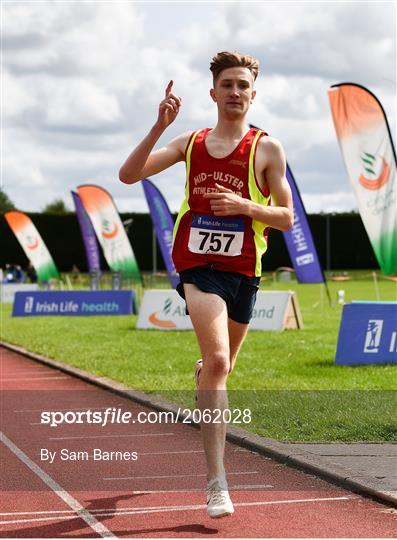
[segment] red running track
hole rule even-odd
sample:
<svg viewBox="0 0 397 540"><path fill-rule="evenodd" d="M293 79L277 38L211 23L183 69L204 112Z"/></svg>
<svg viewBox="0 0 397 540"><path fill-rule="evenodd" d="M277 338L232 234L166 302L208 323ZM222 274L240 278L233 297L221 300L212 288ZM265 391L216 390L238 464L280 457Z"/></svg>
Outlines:
<svg viewBox="0 0 397 540"><path fill-rule="evenodd" d="M185 424L111 424L104 427L92 424L64 424L54 427L41 423L41 412L46 411L103 411L108 407L116 407L135 416L141 411L150 412L147 408L20 355L1 348L2 374L2 494L0 518L0 536L17 538L90 537L127 537L154 538L185 537L290 538L376 538L395 537L396 517L393 509L340 488L318 478L231 444L226 444L226 466L235 512L233 516L219 520L210 520L205 511L205 464L199 430ZM110 452L136 453L137 460L103 460ZM55 453L53 464L47 460L45 451ZM94 460L99 451L102 459Z"/></svg>

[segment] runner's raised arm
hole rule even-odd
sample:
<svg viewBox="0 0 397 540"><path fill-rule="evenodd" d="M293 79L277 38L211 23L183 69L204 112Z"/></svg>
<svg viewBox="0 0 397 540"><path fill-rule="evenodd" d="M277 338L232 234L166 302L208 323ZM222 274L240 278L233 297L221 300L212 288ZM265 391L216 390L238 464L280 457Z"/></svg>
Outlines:
<svg viewBox="0 0 397 540"><path fill-rule="evenodd" d="M122 182L128 184L133 184L146 177L156 174L178 162L184 160L184 152L190 133L186 133L179 136L170 141L167 145L153 152L152 151L156 143L163 133L176 118L179 112L182 100L172 92L173 81L171 80L167 86L165 93L165 98L160 102L157 121L146 136L131 153L119 171L119 177Z"/></svg>

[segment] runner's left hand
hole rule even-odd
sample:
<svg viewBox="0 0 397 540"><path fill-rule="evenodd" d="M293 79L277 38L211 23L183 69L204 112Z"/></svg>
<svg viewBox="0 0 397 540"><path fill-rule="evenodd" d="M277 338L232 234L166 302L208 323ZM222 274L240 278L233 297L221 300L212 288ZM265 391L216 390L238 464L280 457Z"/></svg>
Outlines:
<svg viewBox="0 0 397 540"><path fill-rule="evenodd" d="M217 183L215 185L218 190L218 193L210 193L204 194L204 198L210 199L211 210L212 210L215 216L222 216L243 214L246 212L247 200L238 195L231 190Z"/></svg>

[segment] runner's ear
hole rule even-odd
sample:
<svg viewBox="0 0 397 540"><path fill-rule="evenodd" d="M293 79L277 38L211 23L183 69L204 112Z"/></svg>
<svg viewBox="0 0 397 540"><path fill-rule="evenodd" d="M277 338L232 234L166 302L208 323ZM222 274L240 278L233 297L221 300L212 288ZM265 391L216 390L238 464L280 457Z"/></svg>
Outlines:
<svg viewBox="0 0 397 540"><path fill-rule="evenodd" d="M212 87L210 90L210 95L212 98L214 102L216 102L215 91Z"/></svg>

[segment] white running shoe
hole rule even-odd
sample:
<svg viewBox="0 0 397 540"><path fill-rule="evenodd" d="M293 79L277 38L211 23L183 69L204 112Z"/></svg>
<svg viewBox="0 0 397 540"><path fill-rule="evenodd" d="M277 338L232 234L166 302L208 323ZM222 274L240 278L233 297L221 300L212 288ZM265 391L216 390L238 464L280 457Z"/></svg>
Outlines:
<svg viewBox="0 0 397 540"><path fill-rule="evenodd" d="M195 379L196 389L198 389L200 376L203 363L202 359L200 359L196 362L195 367Z"/></svg>
<svg viewBox="0 0 397 540"><path fill-rule="evenodd" d="M226 479L217 477L208 482L206 493L207 493L207 512L211 518L221 518L233 514L234 508L229 495Z"/></svg>
<svg viewBox="0 0 397 540"><path fill-rule="evenodd" d="M199 382L202 366L203 364L202 359L200 359L196 362L195 367L195 383L196 389L195 400L197 404L197 391L199 386Z"/></svg>

